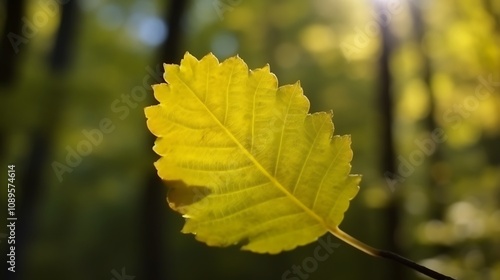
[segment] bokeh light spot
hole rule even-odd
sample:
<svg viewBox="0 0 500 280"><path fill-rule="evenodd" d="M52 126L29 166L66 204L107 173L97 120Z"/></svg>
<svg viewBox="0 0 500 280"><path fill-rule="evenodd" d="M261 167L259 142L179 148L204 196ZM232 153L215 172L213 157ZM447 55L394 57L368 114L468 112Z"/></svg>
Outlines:
<svg viewBox="0 0 500 280"><path fill-rule="evenodd" d="M239 48L239 43L237 39L233 34L226 32L215 35L211 43L211 49L214 54L221 59L223 59L235 54Z"/></svg>

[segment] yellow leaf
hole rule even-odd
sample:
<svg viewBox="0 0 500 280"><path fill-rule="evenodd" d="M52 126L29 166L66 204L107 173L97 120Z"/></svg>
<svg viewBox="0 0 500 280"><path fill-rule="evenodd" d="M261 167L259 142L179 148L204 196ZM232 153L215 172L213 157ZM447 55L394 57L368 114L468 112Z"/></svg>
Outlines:
<svg viewBox="0 0 500 280"><path fill-rule="evenodd" d="M165 65L165 78L167 83L154 86L155 97L161 104L146 108L147 124L152 133L158 138L153 149L162 157L155 165L162 180L180 180L185 184L178 184L169 194L169 202L172 208L184 214L186 221L183 232L196 234L197 239L215 246L226 246L242 242L243 248L257 252L276 253L312 242L325 233L336 228L340 223L351 199L357 194L360 176L349 175L352 156L349 136L334 136L330 113L307 114L310 105L299 84L277 87L277 79L269 70L269 66L251 71L239 57L232 57L221 63L211 53L199 61L187 52L180 65Z"/></svg>

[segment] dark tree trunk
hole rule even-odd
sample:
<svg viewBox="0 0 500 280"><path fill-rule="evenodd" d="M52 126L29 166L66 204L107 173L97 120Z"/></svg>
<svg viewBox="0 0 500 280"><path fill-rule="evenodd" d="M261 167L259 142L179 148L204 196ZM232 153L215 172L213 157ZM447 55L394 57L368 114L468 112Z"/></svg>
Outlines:
<svg viewBox="0 0 500 280"><path fill-rule="evenodd" d="M496 133L498 134L492 135L483 135L481 140L487 151L488 158L490 165L500 165L500 148L498 144L500 141L500 134ZM483 0L484 10L489 13L495 24L495 31L492 35L498 46L500 46L500 11L495 13L494 4L493 2L497 0ZM498 53L500 49L497 49L497 54L496 59L493 64L493 69L487 69L488 73L483 73L488 75L492 74L493 81L499 81L500 63L500 59ZM498 113L500 111L500 106L497 102L496 108ZM497 75L495 78L495 74Z"/></svg>
<svg viewBox="0 0 500 280"><path fill-rule="evenodd" d="M396 154L393 135L394 135L392 127L394 123L392 89L391 90L392 78L390 72L390 59L392 48L393 40L388 27L383 23L379 24L381 36L381 51L378 70L379 76L379 84L380 110L382 120L381 131L381 161L380 166L382 176L388 176L385 174L397 174L396 166L395 162ZM394 198L395 194L393 194L393 198L389 202L384 210L386 219L386 238L385 242L387 250L400 254L402 253L397 241L397 232L400 224L398 199ZM397 280L404 279L404 273L401 265L393 264L389 275L389 279ZM379 2L376 6L377 12L381 12L383 4Z"/></svg>
<svg viewBox="0 0 500 280"><path fill-rule="evenodd" d="M168 237L165 228L165 224L167 219L166 215L168 206L165 201L166 197L166 188L158 176L153 166L150 173L143 199L143 237L144 245L143 270L144 279L174 279L175 271L175 267L171 266L172 262L166 258L165 249L165 241ZM183 37L182 21L188 7L190 1L184 0L172 0L168 8L165 21L168 22L169 34L164 43L160 46L159 55L160 68L162 63L178 63L182 57L182 53L181 49ZM151 134L150 143L151 148L155 139ZM155 155L151 155L151 159L158 157Z"/></svg>
<svg viewBox="0 0 500 280"><path fill-rule="evenodd" d="M426 52L420 49L420 55L422 63L422 79L427 89L429 101L429 112L423 121L425 129L431 134L438 127L434 118L435 114L435 107L436 107L434 95L431 85L431 74L432 76L431 62ZM444 188L440 183L435 180L435 177L429 177L428 184L428 190L432 197L434 202L432 208L429 212L432 219L441 219L444 205L442 205L442 199L445 198ZM423 40L425 33L425 25L422 18L422 10L416 5L411 5L410 9L412 16L417 43L420 45L424 44ZM429 166L441 160L441 156L439 143L433 143L437 145L434 153L429 157ZM428 174L432 173L429 167Z"/></svg>
<svg viewBox="0 0 500 280"><path fill-rule="evenodd" d="M0 86L4 85L7 86L14 82L17 63L19 58L19 54L27 40L22 33L22 27L23 23L22 21L25 4L25 0L6 0L5 10L8 11L6 14L5 26L0 43L0 60L1 64L0 71ZM5 94L6 91L1 91Z"/></svg>
<svg viewBox="0 0 500 280"><path fill-rule="evenodd" d="M77 1L69 1L61 6L62 10L61 20L56 37L55 44L50 55L50 66L54 72L58 73L67 69L70 63L72 55L74 41L77 33L77 25L79 16L78 5Z"/></svg>
<svg viewBox="0 0 500 280"><path fill-rule="evenodd" d="M182 57L183 53L181 50L183 35L184 30L182 25L184 16L188 8L190 1L188 0L179 1L177 0L171 0L166 15L166 21L168 24L169 32L168 37L160 47L160 51L159 56L161 62L166 63L178 63Z"/></svg>

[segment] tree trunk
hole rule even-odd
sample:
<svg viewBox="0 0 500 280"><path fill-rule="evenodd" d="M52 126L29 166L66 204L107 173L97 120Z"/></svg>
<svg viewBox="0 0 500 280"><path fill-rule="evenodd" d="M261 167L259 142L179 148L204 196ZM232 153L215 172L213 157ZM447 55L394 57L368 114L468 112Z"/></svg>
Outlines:
<svg viewBox="0 0 500 280"><path fill-rule="evenodd" d="M175 267L169 266L170 260L166 259L165 248L165 242L168 238L167 233L164 226L166 222L167 205L165 202L166 194L166 190L165 186L158 176L155 169L151 166L151 172L146 187L143 199L143 239L144 243L143 262L143 271L144 279L173 279L175 276ZM166 22L168 23L169 33L167 38L164 43L160 46L159 57L160 63L178 63L182 57L182 53L181 49L183 36L182 24L182 20L187 10L190 1L184 0L171 0L166 15ZM150 146L153 146L155 138L151 134L150 141ZM155 155L151 155L152 159L158 157Z"/></svg>
<svg viewBox="0 0 500 280"><path fill-rule="evenodd" d="M391 87L392 79L390 72L390 55L391 55L393 39L387 26L382 23L379 25L381 36L381 52L378 71L379 75L379 103L382 120L381 131L381 161L380 166L382 175L389 174L396 174L396 169L395 162L396 154L393 135L394 135L392 127L394 123L392 91ZM399 212L399 204L397 199L393 197L389 202L384 210L386 219L386 238L385 243L388 250L398 254L402 253L397 241L397 231L400 225ZM388 279L399 280L405 278L403 273L402 266L396 264L392 264L392 268ZM383 3L377 3L375 7L378 13L382 10Z"/></svg>

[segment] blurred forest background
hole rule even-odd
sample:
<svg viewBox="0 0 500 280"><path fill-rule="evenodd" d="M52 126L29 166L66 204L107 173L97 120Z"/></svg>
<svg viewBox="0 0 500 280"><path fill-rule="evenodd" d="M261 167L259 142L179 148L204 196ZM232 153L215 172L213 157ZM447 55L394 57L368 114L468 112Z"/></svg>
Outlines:
<svg viewBox="0 0 500 280"><path fill-rule="evenodd" d="M360 192L352 202L341 226L348 233L373 246L394 251L457 279L500 279L500 0L370 0L358 1L310 0L198 0L187 1L120 0L0 0L0 81L1 124L0 133L2 181L6 190L7 164L16 164L16 246L17 274L8 273L9 279L138 279L371 279L376 280L429 279L388 261L375 259L341 242L338 248L305 275L291 274L283 278L285 271L307 264L318 242L273 256L240 251L237 247L212 248L180 232L184 219L169 209L165 201L166 191L152 164L157 158L151 150L153 139L145 126L144 107L155 103L150 85L161 82L162 62L178 63L186 50L199 58L211 51L221 60L238 53L253 69L269 64L283 86L300 80L313 112L333 110L336 133L353 135L353 173L363 174ZM7 228L0 229L2 256L7 255ZM7 192L1 191L2 206L6 207Z"/></svg>

